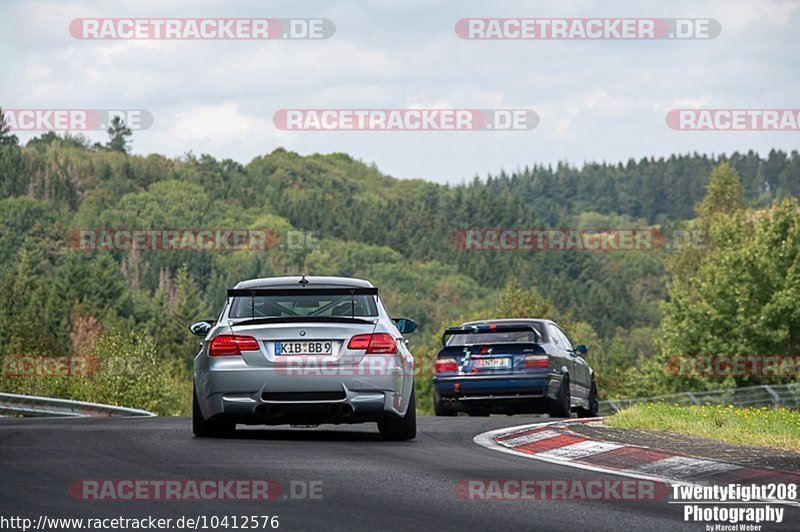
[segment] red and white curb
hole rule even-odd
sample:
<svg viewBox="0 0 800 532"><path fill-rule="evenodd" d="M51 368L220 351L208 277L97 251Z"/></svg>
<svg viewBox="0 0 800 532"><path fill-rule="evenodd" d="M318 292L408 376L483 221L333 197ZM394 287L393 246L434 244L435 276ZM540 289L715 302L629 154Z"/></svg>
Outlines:
<svg viewBox="0 0 800 532"><path fill-rule="evenodd" d="M589 418L579 420L557 421L499 429L476 435L474 442L488 449L551 463L597 472L659 482L670 485L699 485L757 483L791 483L800 484L800 474L747 467L716 460L695 458L683 454L639 446L595 440L569 429L572 424L598 421L603 418ZM768 501L799 507L800 502Z"/></svg>

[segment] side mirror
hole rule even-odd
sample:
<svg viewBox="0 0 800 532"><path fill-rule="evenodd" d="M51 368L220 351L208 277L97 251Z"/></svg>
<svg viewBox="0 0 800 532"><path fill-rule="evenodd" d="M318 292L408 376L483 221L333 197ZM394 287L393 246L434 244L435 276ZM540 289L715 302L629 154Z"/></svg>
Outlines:
<svg viewBox="0 0 800 532"><path fill-rule="evenodd" d="M188 327L190 332L194 335L198 336L205 337L211 329L215 321L204 320L193 323Z"/></svg>
<svg viewBox="0 0 800 532"><path fill-rule="evenodd" d="M406 318L397 318L393 320L401 334L406 334L414 332L417 328L417 324L413 320Z"/></svg>
<svg viewBox="0 0 800 532"><path fill-rule="evenodd" d="M581 356L585 356L587 354L588 350L587 346L581 344L576 347L575 347L574 351L577 355Z"/></svg>

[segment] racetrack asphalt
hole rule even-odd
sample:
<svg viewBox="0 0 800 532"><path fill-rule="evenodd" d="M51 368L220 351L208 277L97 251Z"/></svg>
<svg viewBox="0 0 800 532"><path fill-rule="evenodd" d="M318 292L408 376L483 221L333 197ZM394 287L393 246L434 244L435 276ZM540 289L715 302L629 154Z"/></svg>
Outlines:
<svg viewBox="0 0 800 532"><path fill-rule="evenodd" d="M173 518L188 516L279 515L279 530L619 530L705 530L705 523L684 523L682 506L664 500L548 500L502 501L470 500L457 496L457 482L475 479L525 479L567 481L622 478L495 452L475 444L472 439L481 432L547 420L541 418L519 416L475 418L418 418L418 439L408 442L384 442L374 424L326 426L314 429L244 428L232 439L195 439L191 433L191 420L184 418L0 419L0 517L19 516L37 520L40 516L82 518ZM311 500L229 501L168 501L158 500L106 501L79 500L69 494L69 485L85 479L148 480L200 479L268 479L280 482L285 495L291 495L290 482L321 482L322 498ZM783 525L766 524L762 530L797 529L800 510L786 507Z"/></svg>

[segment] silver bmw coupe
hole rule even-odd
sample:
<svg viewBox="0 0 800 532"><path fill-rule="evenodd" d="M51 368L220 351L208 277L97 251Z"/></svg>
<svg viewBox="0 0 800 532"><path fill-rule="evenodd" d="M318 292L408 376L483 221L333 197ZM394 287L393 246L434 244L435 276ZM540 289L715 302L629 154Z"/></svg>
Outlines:
<svg viewBox="0 0 800 532"><path fill-rule="evenodd" d="M241 282L231 289L218 319L193 323L189 328L194 335L203 336L202 348L194 360L193 430L196 437L226 436L234 433L237 424L260 425L307 425L376 422L380 433L386 440L410 440L416 436L416 412L413 380L414 360L402 335L413 331L417 324L406 318L391 318L378 295L378 289L366 280L337 277L302 277L257 278Z"/></svg>

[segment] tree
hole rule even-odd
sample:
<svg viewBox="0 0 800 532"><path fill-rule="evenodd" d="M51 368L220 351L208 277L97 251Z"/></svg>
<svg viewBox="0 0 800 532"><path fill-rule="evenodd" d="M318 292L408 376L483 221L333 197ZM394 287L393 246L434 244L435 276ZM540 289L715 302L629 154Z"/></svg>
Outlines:
<svg viewBox="0 0 800 532"><path fill-rule="evenodd" d="M118 320L126 318L132 314L132 301L129 287L120 273L117 263L110 254L101 252L91 253L77 251L67 253L59 269L59 276L54 282L63 305L60 314L68 317L76 305L80 306L83 313L101 319L104 325L114 325Z"/></svg>
<svg viewBox="0 0 800 532"><path fill-rule="evenodd" d="M708 223L720 215L729 215L742 210L746 207L743 190L739 174L729 163L723 162L716 167L711 174L704 199L697 205L697 211L702 221Z"/></svg>
<svg viewBox="0 0 800 532"><path fill-rule="evenodd" d="M67 131L62 137L51 130L37 137L32 138L26 143L26 147L46 151L48 147L55 143L59 143L62 145L87 150L92 149L89 141L82 134L72 135Z"/></svg>
<svg viewBox="0 0 800 532"><path fill-rule="evenodd" d="M150 302L150 316L147 326L147 330L155 340L159 353L163 358L182 361L188 367L196 354L198 341L188 330L188 324L203 319L208 319L211 314L210 308L198 284L191 276L186 265L182 265L174 276L167 270L163 271L161 286L156 290Z"/></svg>
<svg viewBox="0 0 800 532"><path fill-rule="evenodd" d="M0 277L0 306L3 310L0 320L0 348L5 355L48 354L63 354L67 347L65 343L56 341L59 324L51 322L45 317L43 310L49 306L49 298L48 281L51 277L46 260L41 250L36 247L33 240L29 240L11 257L8 268L3 271Z"/></svg>
<svg viewBox="0 0 800 532"><path fill-rule="evenodd" d="M7 123L1 107L0 110L0 145L18 145L18 137L13 134L9 134L11 127Z"/></svg>
<svg viewBox="0 0 800 532"><path fill-rule="evenodd" d="M677 361L687 357L750 356L795 356L800 350L800 312L796 303L800 295L800 214L796 200L786 200L768 210L739 212L717 218L711 226L711 237L715 244L701 259L694 271L680 271L673 277L669 302L664 304L661 346L664 355ZM737 386L786 380L790 375L772 375L779 378L761 379L744 369L734 376Z"/></svg>
<svg viewBox="0 0 800 532"><path fill-rule="evenodd" d="M132 135L132 131L119 116L115 116L112 120L110 126L107 131L109 135L109 141L106 146L108 150L124 153L128 153L130 146L129 140Z"/></svg>
<svg viewBox="0 0 800 532"><path fill-rule="evenodd" d="M690 223L693 242L700 242L703 247L686 246L673 256L668 262L674 276L687 278L697 270L703 260L717 244L712 237L714 226L719 220L745 210L747 206L740 177L737 171L728 162L721 162L711 173L704 198L697 204L695 209L699 217Z"/></svg>

